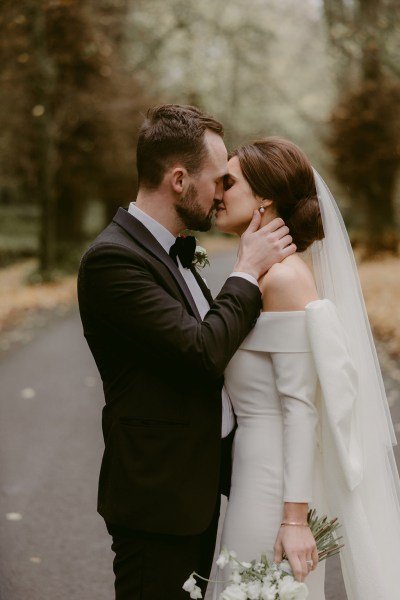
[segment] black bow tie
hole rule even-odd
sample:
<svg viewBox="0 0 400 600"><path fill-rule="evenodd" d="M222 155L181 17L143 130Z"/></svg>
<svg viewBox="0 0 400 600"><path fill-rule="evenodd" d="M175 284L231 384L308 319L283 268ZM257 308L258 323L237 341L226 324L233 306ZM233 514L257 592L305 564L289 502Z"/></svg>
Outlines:
<svg viewBox="0 0 400 600"><path fill-rule="evenodd" d="M178 236L175 242L170 249L169 254L174 261L178 265L176 256L178 256L183 267L188 268L190 267L193 261L194 256L196 247L196 240L194 236L188 236L184 237Z"/></svg>

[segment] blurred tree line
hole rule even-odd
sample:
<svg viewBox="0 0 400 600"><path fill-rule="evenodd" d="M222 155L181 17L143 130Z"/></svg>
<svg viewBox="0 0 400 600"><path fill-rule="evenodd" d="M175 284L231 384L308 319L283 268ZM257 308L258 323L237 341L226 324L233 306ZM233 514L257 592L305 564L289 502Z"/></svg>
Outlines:
<svg viewBox="0 0 400 600"><path fill-rule="evenodd" d="M371 253L381 249L396 251L399 243L398 214L398 191L400 152L397 136L400 101L400 8L397 0L274 0L232 0L228 3L220 0L66 0L3 0L0 12L0 57L2 92L0 100L0 200L40 206L40 256L42 273L49 273L68 257L75 266L87 233L88 210L94 203L101 208L100 226L111 219L117 205L126 205L136 192L134 159L137 129L148 106L160 102L193 103L217 115L225 123L228 147L261 135L281 135L291 138L306 150L316 167L331 180L335 175L338 189L346 197L343 206L354 239Z"/></svg>
<svg viewBox="0 0 400 600"><path fill-rule="evenodd" d="M399 233L396 224L396 191L400 161L400 145L398 133L400 124L400 6L397 0L361 0L350 2L343 0L323 0L330 43L337 57L337 77L339 96L331 118L331 128L330 147L333 153L334 171L338 179L349 188L352 200L352 210L363 216L357 240L367 247L368 254L383 250L397 251L399 241Z"/></svg>
<svg viewBox="0 0 400 600"><path fill-rule="evenodd" d="M2 95L0 117L1 143L0 147L2 186L14 192L15 202L36 204L41 208L39 253L42 273L50 276L57 264L76 263L85 235L83 226L88 200L94 198L103 204L105 219L109 219L123 199L130 197L135 187L135 138L141 111L149 102L132 75L125 68L125 23L128 6L127 0L23 0L17 3L12 0L2 0L0 34Z"/></svg>

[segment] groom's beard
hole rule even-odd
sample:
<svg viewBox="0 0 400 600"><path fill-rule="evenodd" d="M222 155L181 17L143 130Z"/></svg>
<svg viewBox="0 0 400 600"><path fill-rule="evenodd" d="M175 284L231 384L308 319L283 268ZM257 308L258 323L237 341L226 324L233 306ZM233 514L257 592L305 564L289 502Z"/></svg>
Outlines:
<svg viewBox="0 0 400 600"><path fill-rule="evenodd" d="M207 214L204 209L198 201L198 192L196 187L194 184L190 184L186 193L175 206L176 212L184 224L187 229L201 231L207 231L211 228L214 205Z"/></svg>

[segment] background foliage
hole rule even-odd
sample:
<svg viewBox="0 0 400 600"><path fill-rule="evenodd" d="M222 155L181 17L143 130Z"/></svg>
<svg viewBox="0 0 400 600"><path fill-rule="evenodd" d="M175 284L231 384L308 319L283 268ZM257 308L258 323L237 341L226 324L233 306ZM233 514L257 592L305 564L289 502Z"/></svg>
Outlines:
<svg viewBox="0 0 400 600"><path fill-rule="evenodd" d="M400 9L397 0L249 0L201 0L18 0L3 0L0 10L0 220L0 265L25 255L40 255L42 276L52 276L56 268L76 267L83 245L111 218L117 205L125 205L135 196L135 145L138 127L149 105L164 102L193 103L213 113L225 123L227 147L264 135L283 135L302 146L340 200L353 240L369 254L382 250L399 251L399 175L400 149L398 138L400 87Z"/></svg>

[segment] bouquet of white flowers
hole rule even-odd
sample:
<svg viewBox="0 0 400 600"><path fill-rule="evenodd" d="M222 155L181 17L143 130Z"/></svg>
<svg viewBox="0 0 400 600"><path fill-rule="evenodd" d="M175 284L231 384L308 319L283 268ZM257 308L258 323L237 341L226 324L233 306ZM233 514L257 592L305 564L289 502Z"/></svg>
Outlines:
<svg viewBox="0 0 400 600"><path fill-rule="evenodd" d="M217 561L217 565L222 569L229 563L231 569L231 574L226 587L220 595L218 600L305 600L308 596L308 589L305 583L299 582L293 578L291 568L286 558L280 563L270 565L266 555L262 555L259 561L253 560L249 563L238 561L235 553L224 548ZM308 523L316 542L319 562L338 553L343 546L338 542L341 538L334 535L339 526L337 519L328 520L326 516L318 517L315 510L310 510L308 514ZM193 572L182 588L189 593L192 599L203 598L195 578L206 579Z"/></svg>

